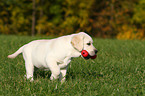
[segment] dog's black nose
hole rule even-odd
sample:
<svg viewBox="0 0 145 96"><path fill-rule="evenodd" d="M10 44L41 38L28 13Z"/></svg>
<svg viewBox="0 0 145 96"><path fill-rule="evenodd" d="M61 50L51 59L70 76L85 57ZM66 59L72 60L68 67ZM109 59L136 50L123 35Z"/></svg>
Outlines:
<svg viewBox="0 0 145 96"><path fill-rule="evenodd" d="M95 50L95 54L97 54L98 50Z"/></svg>

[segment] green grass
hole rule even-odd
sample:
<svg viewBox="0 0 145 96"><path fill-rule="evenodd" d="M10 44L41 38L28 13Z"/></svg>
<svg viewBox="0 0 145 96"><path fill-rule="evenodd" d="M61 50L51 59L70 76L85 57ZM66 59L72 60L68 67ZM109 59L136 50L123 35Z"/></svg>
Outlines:
<svg viewBox="0 0 145 96"><path fill-rule="evenodd" d="M25 73L25 68L24 61L22 55L20 55L14 59L7 59L7 55L12 53L16 51L19 47L33 40L42 38L38 37L20 36L9 36L1 35L0 38L0 96L28 96L32 95L39 96L77 96L145 96L145 41L132 40L127 40L105 39L98 39L94 38L94 46L99 50L97 59L93 60L85 60L80 57L78 58L74 58L71 63L71 67L69 67L67 74L67 78L65 83L61 85L57 80L53 81L49 79L51 73L46 71L38 70L34 73L35 77L34 76L35 81L31 82L27 81L24 77ZM57 89L55 88L57 84Z"/></svg>

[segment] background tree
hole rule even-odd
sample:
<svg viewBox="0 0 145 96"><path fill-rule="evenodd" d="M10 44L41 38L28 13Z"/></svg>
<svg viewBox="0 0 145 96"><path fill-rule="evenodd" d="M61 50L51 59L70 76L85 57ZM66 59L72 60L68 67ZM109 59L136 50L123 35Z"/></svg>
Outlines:
<svg viewBox="0 0 145 96"><path fill-rule="evenodd" d="M36 11L35 4L35 0L33 0L33 6L32 10L33 8L32 15L32 36L36 35L35 34L35 15Z"/></svg>

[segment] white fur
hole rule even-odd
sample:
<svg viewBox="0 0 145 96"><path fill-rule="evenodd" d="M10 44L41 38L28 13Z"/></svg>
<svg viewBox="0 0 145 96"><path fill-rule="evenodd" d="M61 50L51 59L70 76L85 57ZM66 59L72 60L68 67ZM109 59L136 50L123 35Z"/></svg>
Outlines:
<svg viewBox="0 0 145 96"><path fill-rule="evenodd" d="M94 53L95 48L92 43L93 43L93 41L91 37L85 33L84 32L80 32L80 33L64 36L57 38L49 40L36 40L24 45L25 46L20 47L16 52L11 55L8 56L8 58L15 58L18 54L22 53L23 55L24 61L25 59L26 75L27 79L31 79L32 82L33 78L34 66L38 68L44 69L47 70L47 69L51 71L52 73L50 79L55 79L59 78L63 83L65 80L65 76L67 71L68 65L70 62L72 57L78 57L82 54L79 52L84 49L88 51L91 56L95 55L95 51ZM91 44L90 46L86 45L89 41Z"/></svg>

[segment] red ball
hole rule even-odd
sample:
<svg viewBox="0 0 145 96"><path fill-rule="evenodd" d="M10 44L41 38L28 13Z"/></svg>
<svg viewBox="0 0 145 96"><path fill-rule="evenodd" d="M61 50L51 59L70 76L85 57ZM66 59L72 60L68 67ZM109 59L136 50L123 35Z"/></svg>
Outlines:
<svg viewBox="0 0 145 96"><path fill-rule="evenodd" d="M82 50L81 54L82 54L83 57L87 57L89 54L86 50Z"/></svg>
<svg viewBox="0 0 145 96"><path fill-rule="evenodd" d="M95 59L96 57L96 55L92 56L91 55L91 59Z"/></svg>

